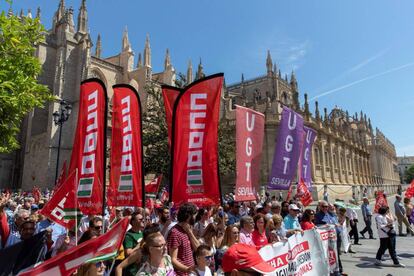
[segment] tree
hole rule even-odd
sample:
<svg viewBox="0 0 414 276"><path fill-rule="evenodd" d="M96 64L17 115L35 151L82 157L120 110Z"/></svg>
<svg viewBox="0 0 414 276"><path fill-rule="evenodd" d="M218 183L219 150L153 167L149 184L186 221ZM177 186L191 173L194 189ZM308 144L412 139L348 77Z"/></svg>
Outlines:
<svg viewBox="0 0 414 276"><path fill-rule="evenodd" d="M414 178L414 165L412 165L408 168L407 169L404 174L405 175L405 179L406 183L411 183L411 182Z"/></svg>
<svg viewBox="0 0 414 276"><path fill-rule="evenodd" d="M145 90L148 94L147 103L147 109L145 114L143 114L143 134L144 156L144 167L145 173L163 174L165 179L167 179L169 174L170 154L168 144L168 134L163 99L160 85L155 82L150 82L146 85Z"/></svg>
<svg viewBox="0 0 414 276"><path fill-rule="evenodd" d="M146 173L162 174L167 178L169 174L170 156L168 145L168 134L163 99L160 86L157 82L149 82L145 89L148 94L147 111L143 118L143 134L144 156L144 168ZM219 126L218 136L219 158L219 166L220 174L224 175L235 172L235 127L222 120ZM184 74L178 72L175 84L178 88L183 88L187 82Z"/></svg>
<svg viewBox="0 0 414 276"><path fill-rule="evenodd" d="M42 107L47 100L51 100L52 97L47 87L38 83L37 78L41 72L41 66L38 58L34 55L38 44L44 40L44 28L38 18L19 17L14 15L6 15L4 11L0 14L0 153L5 153L13 151L19 147L17 136L20 130L20 125L25 115L36 107Z"/></svg>

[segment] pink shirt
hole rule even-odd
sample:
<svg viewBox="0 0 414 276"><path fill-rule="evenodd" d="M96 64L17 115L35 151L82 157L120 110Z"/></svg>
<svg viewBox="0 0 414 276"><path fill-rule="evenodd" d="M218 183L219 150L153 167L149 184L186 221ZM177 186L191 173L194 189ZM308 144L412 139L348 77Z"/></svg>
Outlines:
<svg viewBox="0 0 414 276"><path fill-rule="evenodd" d="M241 229L240 232L239 242L245 244L255 246L255 245L252 239L252 233L250 233L246 231L243 229Z"/></svg>

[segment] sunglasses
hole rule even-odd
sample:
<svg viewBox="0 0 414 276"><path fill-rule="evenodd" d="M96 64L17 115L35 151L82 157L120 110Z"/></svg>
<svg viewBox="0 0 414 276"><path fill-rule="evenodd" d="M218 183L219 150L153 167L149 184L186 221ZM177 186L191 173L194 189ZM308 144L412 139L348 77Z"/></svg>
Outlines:
<svg viewBox="0 0 414 276"><path fill-rule="evenodd" d="M154 247L160 249L166 247L166 243L159 245L155 245L149 247Z"/></svg>
<svg viewBox="0 0 414 276"><path fill-rule="evenodd" d="M102 229L102 226L93 226L94 229L98 230Z"/></svg>
<svg viewBox="0 0 414 276"><path fill-rule="evenodd" d="M322 208L328 208L328 206L322 206Z"/></svg>
<svg viewBox="0 0 414 276"><path fill-rule="evenodd" d="M213 259L213 255L208 255L210 256L204 256L205 260L207 261L211 261Z"/></svg>

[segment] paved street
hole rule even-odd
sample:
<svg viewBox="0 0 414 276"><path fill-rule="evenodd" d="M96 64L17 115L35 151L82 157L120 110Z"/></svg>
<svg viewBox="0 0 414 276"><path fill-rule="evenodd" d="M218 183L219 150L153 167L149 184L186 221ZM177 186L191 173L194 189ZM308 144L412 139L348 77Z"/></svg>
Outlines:
<svg viewBox="0 0 414 276"><path fill-rule="evenodd" d="M391 266L378 266L374 265L375 257L377 251L379 247L379 241L375 223L373 220L373 229L376 240L362 239L358 242L363 245L352 245L352 249L358 253L352 254L342 254L341 258L344 269L345 272L353 276L365 276L369 275L382 276L414 276L414 236L401 237L397 236L397 243L396 247L397 255L401 258L400 262L406 265L406 268L396 268L392 267L392 261L389 257L389 255L386 255L386 261L382 262ZM358 223L358 231L361 231L365 227L360 209L358 211L358 215L360 223ZM393 205L396 196L390 196L388 199L391 209L394 210ZM368 238L368 232L364 235ZM403 228L405 234L405 225Z"/></svg>

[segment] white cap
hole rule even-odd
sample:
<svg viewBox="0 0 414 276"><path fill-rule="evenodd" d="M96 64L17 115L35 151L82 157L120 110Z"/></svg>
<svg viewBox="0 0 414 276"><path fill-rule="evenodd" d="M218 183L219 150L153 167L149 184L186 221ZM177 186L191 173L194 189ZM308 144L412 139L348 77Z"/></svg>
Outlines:
<svg viewBox="0 0 414 276"><path fill-rule="evenodd" d="M288 208L290 210L300 210L298 206L295 204L290 204Z"/></svg>

